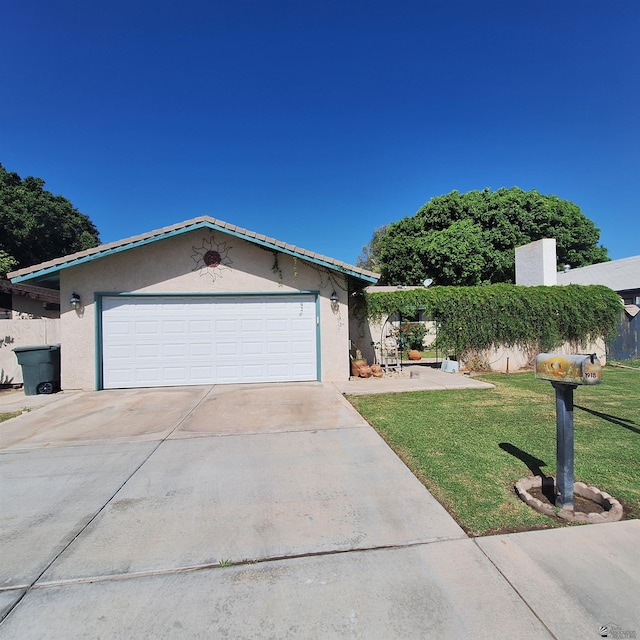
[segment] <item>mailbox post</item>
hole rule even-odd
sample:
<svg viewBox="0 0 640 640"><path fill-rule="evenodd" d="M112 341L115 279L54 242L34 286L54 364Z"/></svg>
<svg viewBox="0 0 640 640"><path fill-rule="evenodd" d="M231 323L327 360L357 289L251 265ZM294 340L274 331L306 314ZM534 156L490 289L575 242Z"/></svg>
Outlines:
<svg viewBox="0 0 640 640"><path fill-rule="evenodd" d="M556 506L565 509L573 509L574 503L573 487L574 483L574 433L573 410L573 392L578 385L552 381L556 396L556 431L557 435L556 450L557 471Z"/></svg>
<svg viewBox="0 0 640 640"><path fill-rule="evenodd" d="M555 390L556 398L556 460L557 464L556 507L573 510L574 502L574 434L573 411L573 393L578 385L592 385L601 383L601 366L596 354L580 355L539 354L536 358L535 367L535 377L550 381Z"/></svg>

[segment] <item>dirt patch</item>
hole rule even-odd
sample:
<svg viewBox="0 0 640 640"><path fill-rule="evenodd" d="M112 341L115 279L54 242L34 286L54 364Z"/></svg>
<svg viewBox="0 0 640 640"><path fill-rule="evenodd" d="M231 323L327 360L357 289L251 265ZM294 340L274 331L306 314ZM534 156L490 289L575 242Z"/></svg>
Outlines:
<svg viewBox="0 0 640 640"><path fill-rule="evenodd" d="M560 509L555 506L555 480L550 477L531 476L522 479L516 483L515 488L517 495L531 508L552 518L560 518L568 522L587 523L615 522L623 518L623 508L619 501L608 494L594 487L581 482L574 483L574 505L573 509L566 508Z"/></svg>
<svg viewBox="0 0 640 640"><path fill-rule="evenodd" d="M582 512L587 514L592 513L603 513L605 510L601 504L599 504L593 500L574 494L574 511ZM555 508L555 495L548 495L552 492L542 490L541 487L529 489L528 493L533 497L550 506Z"/></svg>
<svg viewBox="0 0 640 640"><path fill-rule="evenodd" d="M543 524L536 525L506 526L492 529L479 533L478 532L464 531L471 537L481 537L517 533L521 533L533 531L549 530L558 527L554 522L547 525Z"/></svg>

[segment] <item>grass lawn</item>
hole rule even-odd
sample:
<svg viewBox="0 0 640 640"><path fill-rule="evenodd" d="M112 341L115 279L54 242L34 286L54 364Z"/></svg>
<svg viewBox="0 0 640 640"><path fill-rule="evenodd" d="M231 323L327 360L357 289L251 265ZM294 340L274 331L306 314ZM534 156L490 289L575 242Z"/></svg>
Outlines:
<svg viewBox="0 0 640 640"><path fill-rule="evenodd" d="M538 513L523 503L514 493L513 485L518 479L541 472L555 476L556 457L555 392L550 382L535 379L533 373L483 375L477 378L496 384L496 389L432 391L349 397L349 401L374 427L414 473L451 514L470 536L528 529L565 526L564 522ZM574 393L575 480L585 482L609 493L622 502L626 518L640 518L640 370L604 367L602 385L577 388Z"/></svg>
<svg viewBox="0 0 640 640"><path fill-rule="evenodd" d="M17 412L0 412L0 423L9 419L17 416L21 414L23 412L19 411Z"/></svg>

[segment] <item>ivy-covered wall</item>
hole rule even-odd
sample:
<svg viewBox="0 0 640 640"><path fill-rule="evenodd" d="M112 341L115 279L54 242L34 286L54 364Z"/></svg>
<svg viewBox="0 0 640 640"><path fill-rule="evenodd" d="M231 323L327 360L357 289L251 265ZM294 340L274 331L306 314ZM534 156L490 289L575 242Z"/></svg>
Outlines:
<svg viewBox="0 0 640 640"><path fill-rule="evenodd" d="M355 315L361 323L378 322L393 314L411 315L418 309L424 310L424 315L438 323L437 342L441 350L457 354L462 360L470 354L499 347L517 347L533 352L548 352L566 343L585 344L601 339L608 340L614 335L622 307L620 299L616 292L606 287L597 285L541 286L529 287L501 284L487 286L467 287L434 287L426 289L400 289L389 292L362 292Z"/></svg>

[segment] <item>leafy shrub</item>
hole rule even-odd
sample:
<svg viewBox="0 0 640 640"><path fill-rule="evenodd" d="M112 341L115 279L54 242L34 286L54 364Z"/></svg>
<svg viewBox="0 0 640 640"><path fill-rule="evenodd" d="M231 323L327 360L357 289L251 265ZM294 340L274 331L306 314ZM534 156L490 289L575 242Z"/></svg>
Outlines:
<svg viewBox="0 0 640 640"><path fill-rule="evenodd" d="M577 285L528 287L503 284L469 287L436 287L364 293L364 312L366 317L376 320L398 313L406 317L420 308L425 316L438 324L438 344L443 351L450 350L462 357L467 353L499 346L518 346L537 351L548 351L566 342L587 343L599 338L608 339L614 335L622 307L620 299L616 292L601 285L587 286Z"/></svg>
<svg viewBox="0 0 640 640"><path fill-rule="evenodd" d="M403 350L406 349L422 351L423 347L423 341L427 331L426 326L422 323L403 323L396 331L395 335L399 348Z"/></svg>

